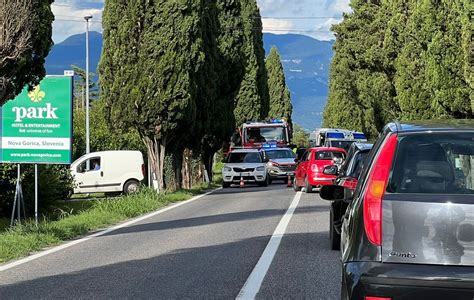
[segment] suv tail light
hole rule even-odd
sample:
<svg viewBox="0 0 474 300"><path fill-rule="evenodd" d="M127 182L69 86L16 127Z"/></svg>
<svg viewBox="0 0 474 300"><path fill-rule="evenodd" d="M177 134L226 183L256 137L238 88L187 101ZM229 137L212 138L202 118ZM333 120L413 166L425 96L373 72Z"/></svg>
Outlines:
<svg viewBox="0 0 474 300"><path fill-rule="evenodd" d="M142 174L145 178L146 175L145 164L142 164L141 166Z"/></svg>
<svg viewBox="0 0 474 300"><path fill-rule="evenodd" d="M370 242L377 246L381 246L382 242L382 229L381 225L382 219L382 199L385 193L391 167L397 144L397 134L391 134L382 146L382 148L373 166L368 178L363 206L364 222L365 231Z"/></svg>

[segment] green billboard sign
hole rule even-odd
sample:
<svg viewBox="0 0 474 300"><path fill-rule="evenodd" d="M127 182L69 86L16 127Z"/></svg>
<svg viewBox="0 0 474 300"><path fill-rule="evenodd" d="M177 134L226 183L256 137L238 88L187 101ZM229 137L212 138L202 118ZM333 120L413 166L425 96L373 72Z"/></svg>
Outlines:
<svg viewBox="0 0 474 300"><path fill-rule="evenodd" d="M0 109L0 162L25 163L70 164L72 155L72 96L73 76L51 76L45 78L30 92L26 88L13 100L6 102Z"/></svg>

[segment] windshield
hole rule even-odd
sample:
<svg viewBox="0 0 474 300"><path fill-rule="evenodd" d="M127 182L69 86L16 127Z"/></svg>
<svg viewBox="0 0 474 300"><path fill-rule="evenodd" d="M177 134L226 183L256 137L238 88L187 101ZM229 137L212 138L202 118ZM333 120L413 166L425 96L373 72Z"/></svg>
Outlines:
<svg viewBox="0 0 474 300"><path fill-rule="evenodd" d="M274 151L267 151L266 154L269 159L280 159L291 158L295 158L295 154L290 150L276 150Z"/></svg>
<svg viewBox="0 0 474 300"><path fill-rule="evenodd" d="M339 148L345 149L347 152L350 148L350 146L355 142L353 141L341 141L333 140L331 141L330 142L330 147Z"/></svg>
<svg viewBox="0 0 474 300"><path fill-rule="evenodd" d="M278 142L283 141L287 141L286 132L284 127L259 127L261 128L253 127L249 127L246 131L245 142L263 142L276 141Z"/></svg>
<svg viewBox="0 0 474 300"><path fill-rule="evenodd" d="M400 138L394 163L393 172L387 190L394 193L415 193L464 194L474 194L474 133L458 133L454 134L440 133L422 135L413 135Z"/></svg>
<svg viewBox="0 0 474 300"><path fill-rule="evenodd" d="M233 152L235 153L230 153L227 159L227 163L261 163L262 161L260 153L256 152Z"/></svg>
<svg viewBox="0 0 474 300"><path fill-rule="evenodd" d="M319 151L315 153L315 159L318 160L331 160L334 158L340 158L344 159L345 158L345 154L344 152L334 151Z"/></svg>

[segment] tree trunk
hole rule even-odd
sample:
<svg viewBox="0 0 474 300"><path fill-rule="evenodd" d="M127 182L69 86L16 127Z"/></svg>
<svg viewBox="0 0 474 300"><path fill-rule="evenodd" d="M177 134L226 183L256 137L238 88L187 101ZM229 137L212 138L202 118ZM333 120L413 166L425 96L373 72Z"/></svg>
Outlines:
<svg viewBox="0 0 474 300"><path fill-rule="evenodd" d="M174 177L174 181L175 187L174 185L175 190L179 190L183 188L182 168L183 164L183 151L182 151L177 150L173 155L173 163Z"/></svg>
<svg viewBox="0 0 474 300"><path fill-rule="evenodd" d="M193 184L192 171L192 151L188 149L183 150L182 169L183 188L187 189L191 189Z"/></svg>
<svg viewBox="0 0 474 300"><path fill-rule="evenodd" d="M202 158L202 162L204 166L208 176L210 182L212 182L213 174L212 169L213 161L213 157L215 152L211 149L206 149L203 151Z"/></svg>
<svg viewBox="0 0 474 300"><path fill-rule="evenodd" d="M158 189L160 193L164 191L163 169L164 163L164 155L166 147L163 143L159 143L156 138L152 139L148 137L143 137L143 141L147 149L148 157L149 158L152 171L152 180L156 178L158 185Z"/></svg>

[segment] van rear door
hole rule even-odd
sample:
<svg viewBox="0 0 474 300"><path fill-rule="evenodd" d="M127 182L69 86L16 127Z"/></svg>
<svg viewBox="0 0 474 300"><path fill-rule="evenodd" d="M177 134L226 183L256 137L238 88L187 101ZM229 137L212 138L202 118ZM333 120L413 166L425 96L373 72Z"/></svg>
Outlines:
<svg viewBox="0 0 474 300"><path fill-rule="evenodd" d="M474 266L474 132L470 131L459 132L449 131L447 132L413 133L399 136L397 148L387 189L382 202L382 261L393 263L409 263Z"/></svg>

